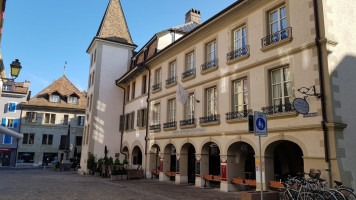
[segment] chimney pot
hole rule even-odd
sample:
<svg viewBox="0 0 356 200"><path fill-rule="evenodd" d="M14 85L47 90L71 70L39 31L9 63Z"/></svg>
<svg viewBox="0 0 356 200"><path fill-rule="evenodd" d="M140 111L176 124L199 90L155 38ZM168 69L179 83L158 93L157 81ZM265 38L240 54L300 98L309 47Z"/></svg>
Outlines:
<svg viewBox="0 0 356 200"><path fill-rule="evenodd" d="M200 11L192 8L193 9L189 9L191 10L187 12L185 16L185 23L195 22L196 23L200 25L201 23L201 16Z"/></svg>

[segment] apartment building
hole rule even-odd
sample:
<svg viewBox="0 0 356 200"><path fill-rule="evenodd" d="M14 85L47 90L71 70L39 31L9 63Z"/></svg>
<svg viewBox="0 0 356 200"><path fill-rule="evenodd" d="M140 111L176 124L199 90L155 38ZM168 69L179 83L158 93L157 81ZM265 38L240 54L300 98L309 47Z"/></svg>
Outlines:
<svg viewBox="0 0 356 200"><path fill-rule="evenodd" d="M19 166L24 165L30 165L34 166L41 165L47 161L50 163L53 161L61 161L66 158L64 152L67 139L68 128L70 124L70 139L71 149L70 158L75 158L80 159L82 142L83 130L85 119L86 93L78 90L67 78L66 76L62 76L29 100L21 104L22 109L20 134L24 137L19 141L18 148L17 163Z"/></svg>
<svg viewBox="0 0 356 200"><path fill-rule="evenodd" d="M295 1L289 0L239 0L193 29L184 33L178 38L160 48L158 36L154 36L142 49L127 60L121 60L126 68L127 73L118 77L116 84L120 86L113 91L121 91L118 102L109 105L122 107L121 114L114 119L122 125L124 144L115 139L121 155L129 156L131 164L139 160L137 152L142 152L142 162L148 179L152 176L151 172L159 173L160 181L172 180L183 184L190 183L199 187L205 184L204 176L208 175L213 176L221 191L233 191L238 189L236 185L230 183L233 178L251 179L256 181L259 190L261 181L266 189L270 180L284 180L286 176L308 171L312 168L327 169L332 170L321 175L331 183L335 180L342 180L345 185L355 187L355 158L353 129L354 119L350 99L356 95L351 88L355 80L351 76L355 71L352 66L354 54L353 45L356 41L352 33L356 26L345 21L339 23L338 18L349 18L354 15L352 10L355 6L345 1L335 2L320 0ZM248 131L248 117L255 111L267 113L268 136L262 138L262 148L260 152L258 137ZM305 99L310 109L306 114L297 113L292 102L298 98ZM138 87L146 73L148 77L148 96L136 96ZM146 133L136 125L141 118L137 114L139 109L147 109ZM109 61L116 58L106 54ZM200 13L193 9L194 17ZM148 99L148 106L144 105L144 99ZM113 0L108 5L120 2ZM145 134L145 145L141 144ZM262 170L262 181L259 175Z"/></svg>

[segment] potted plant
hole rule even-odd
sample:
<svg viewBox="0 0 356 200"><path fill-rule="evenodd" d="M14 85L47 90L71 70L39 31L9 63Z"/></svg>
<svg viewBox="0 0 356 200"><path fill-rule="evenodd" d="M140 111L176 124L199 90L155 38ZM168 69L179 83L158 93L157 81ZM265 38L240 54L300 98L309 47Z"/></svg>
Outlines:
<svg viewBox="0 0 356 200"><path fill-rule="evenodd" d="M100 175L104 176L106 172L105 169L104 160L101 158L99 158L97 163L97 167L100 174Z"/></svg>
<svg viewBox="0 0 356 200"><path fill-rule="evenodd" d="M121 180L121 177L119 169L116 168L116 166L114 166L111 173L111 180L113 181L117 180Z"/></svg>
<svg viewBox="0 0 356 200"><path fill-rule="evenodd" d="M114 162L114 165L120 165L120 161L118 157L117 157Z"/></svg>
<svg viewBox="0 0 356 200"><path fill-rule="evenodd" d="M88 157L87 164L87 168L89 171L89 175L90 173L92 176L95 171L96 165L95 160L95 156L92 154L91 153Z"/></svg>
<svg viewBox="0 0 356 200"><path fill-rule="evenodd" d="M121 171L121 179L123 180L127 180L128 178L127 174L127 170L124 168L122 168Z"/></svg>
<svg viewBox="0 0 356 200"><path fill-rule="evenodd" d="M55 170L58 171L59 171L61 166L61 162L57 161L55 164Z"/></svg>

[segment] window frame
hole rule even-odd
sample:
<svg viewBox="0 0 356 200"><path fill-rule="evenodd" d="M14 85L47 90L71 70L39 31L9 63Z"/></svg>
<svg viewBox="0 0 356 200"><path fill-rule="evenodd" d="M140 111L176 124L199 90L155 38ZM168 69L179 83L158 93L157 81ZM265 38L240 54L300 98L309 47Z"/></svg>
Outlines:
<svg viewBox="0 0 356 200"><path fill-rule="evenodd" d="M218 114L218 105L217 103L218 99L217 94L218 96L217 90L217 86L212 86L214 87L210 87L206 89L205 90L205 104L206 102L205 110L206 108L205 112L206 116L213 116ZM213 98L208 98L212 96L208 94L210 93L209 92L209 91L213 91L214 92L210 92L213 96ZM212 108L208 108L212 105L214 106ZM212 104L213 100L215 102Z"/></svg>
<svg viewBox="0 0 356 200"><path fill-rule="evenodd" d="M268 12L268 33L272 35L273 34L277 32L281 31L287 28L288 26L287 12L287 8L285 4L283 4L273 9ZM272 15L273 13L277 13L277 21L272 21L273 19ZM273 29L273 24L274 24L277 23L277 26L278 28L275 32ZM281 18L281 10L284 9L285 15L285 16ZM285 20L285 25L284 29L282 29L282 20Z"/></svg>
<svg viewBox="0 0 356 200"><path fill-rule="evenodd" d="M247 29L246 25L243 25L233 30L233 50L235 50L235 51L241 48L246 47L247 43ZM239 35L235 34L240 32L241 34L240 38L237 36ZM240 41L241 46L237 45L240 43L238 43ZM245 35L243 35L244 31L242 30L245 30ZM244 41L246 42L243 42Z"/></svg>
<svg viewBox="0 0 356 200"><path fill-rule="evenodd" d="M78 103L78 97L76 96L68 96L67 101L68 104L72 104L77 105Z"/></svg>
<svg viewBox="0 0 356 200"><path fill-rule="evenodd" d="M176 69L177 71L177 63L175 59L174 61L173 61L169 63L168 72L168 78L172 78L176 77L177 74Z"/></svg>
<svg viewBox="0 0 356 200"><path fill-rule="evenodd" d="M248 102L248 95L249 91L248 84L248 79L247 77L243 77L232 81L232 111L235 112L247 110L248 108L249 103ZM239 88L236 88L236 84L239 83L242 90L239 90ZM240 99L239 95L242 95L242 99L241 100L242 102L239 101ZM246 95L246 100L245 100L244 99ZM241 107L242 107L242 109L238 109ZM244 104L244 100L245 102Z"/></svg>
<svg viewBox="0 0 356 200"><path fill-rule="evenodd" d="M56 120L55 122L56 118L56 114L50 113L44 113L45 116L43 120L43 124L55 124ZM48 123L47 120L47 115L49 116L48 119Z"/></svg>
<svg viewBox="0 0 356 200"><path fill-rule="evenodd" d="M292 98L292 89L291 91L292 86L292 82L291 75L290 66L286 65L288 66L284 66L270 70L270 86L271 96L270 101L271 99L271 105L276 106L280 105L284 105L286 104L285 99L287 98L291 99L288 101L291 101L288 103L292 103L291 98ZM274 96L274 86L278 86L276 85L280 85L281 94L280 97L276 98ZM273 72L275 71L279 71L280 75L280 82L276 83L274 83L273 76ZM289 96L285 96L285 84L288 84L289 82L290 87L290 91L286 91L290 93L290 95ZM285 81L284 78L285 74L283 73L285 72L284 69L288 69L288 74L289 80ZM274 101L280 99L280 103L278 105L274 103Z"/></svg>
<svg viewBox="0 0 356 200"><path fill-rule="evenodd" d="M161 113L160 107L160 103L157 103L153 105L152 114L153 119L152 120L153 125L159 125L160 123L160 111Z"/></svg>
<svg viewBox="0 0 356 200"><path fill-rule="evenodd" d="M143 75L142 78L141 92L142 96L144 94L146 94L147 90L146 86L147 88L147 75Z"/></svg>
<svg viewBox="0 0 356 200"><path fill-rule="evenodd" d="M37 119L37 112L26 112L26 116L25 120L26 119L25 121L28 123L36 123Z"/></svg>
<svg viewBox="0 0 356 200"><path fill-rule="evenodd" d="M3 134L3 139L2 144L7 145L11 145L13 141L12 137L13 138L14 137L8 136L10 135ZM7 138L10 137L10 142L9 143L5 143L5 139Z"/></svg>
<svg viewBox="0 0 356 200"><path fill-rule="evenodd" d="M155 71L155 75L154 82L155 80L154 84L158 84L161 83L162 79L161 74L162 71L160 67L159 69L156 69Z"/></svg>
<svg viewBox="0 0 356 200"><path fill-rule="evenodd" d="M8 112L11 113L16 113L16 111L17 103L15 102L8 102ZM13 110L9 109L12 107L13 107Z"/></svg>
<svg viewBox="0 0 356 200"><path fill-rule="evenodd" d="M135 99L135 92L136 86L136 82L134 82L136 81L132 82L132 87L131 91L132 89L131 94L131 100L134 99Z"/></svg>
<svg viewBox="0 0 356 200"><path fill-rule="evenodd" d="M186 55L186 71L195 69L196 65L195 67L195 52L193 51L187 54Z"/></svg>
<svg viewBox="0 0 356 200"><path fill-rule="evenodd" d="M25 133L22 135L24 135L23 139L22 144L28 144L26 145L33 144L34 144L35 140L35 134L33 133ZM32 142L31 144L30 141L32 141ZM31 137L32 135L33 137ZM26 137L26 141L25 139ZM32 138L32 140L30 139Z"/></svg>
<svg viewBox="0 0 356 200"><path fill-rule="evenodd" d="M60 103L60 95L58 94L51 94L49 98L49 102L56 103ZM53 98L58 97L58 101L54 101L56 100Z"/></svg>
<svg viewBox="0 0 356 200"><path fill-rule="evenodd" d="M217 59L217 44L216 40L214 40L206 44L206 61L209 62L210 62ZM213 59L212 60L212 56L210 55L214 55ZM213 49L211 48L213 45Z"/></svg>
<svg viewBox="0 0 356 200"><path fill-rule="evenodd" d="M168 111L167 116L167 121L170 122L175 122L176 120L176 100L174 97L173 99L169 99L167 103L168 108L167 111Z"/></svg>
<svg viewBox="0 0 356 200"><path fill-rule="evenodd" d="M53 143L53 134L43 134L42 137L42 143L40 144L45 145L52 145Z"/></svg>
<svg viewBox="0 0 356 200"><path fill-rule="evenodd" d="M85 116L78 116L77 119L78 120L77 123L78 126L84 126L85 122Z"/></svg>
<svg viewBox="0 0 356 200"><path fill-rule="evenodd" d="M190 93L184 106L184 112L185 120L190 120L194 119L195 113L195 95L194 93Z"/></svg>

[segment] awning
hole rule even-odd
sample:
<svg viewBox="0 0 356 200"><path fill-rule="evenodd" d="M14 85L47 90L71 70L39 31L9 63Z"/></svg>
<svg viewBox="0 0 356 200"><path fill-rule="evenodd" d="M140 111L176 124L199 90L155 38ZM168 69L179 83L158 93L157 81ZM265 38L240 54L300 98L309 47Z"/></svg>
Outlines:
<svg viewBox="0 0 356 200"><path fill-rule="evenodd" d="M23 137L24 136L14 131L4 127L0 126L0 132L1 134L5 134L15 138L22 139Z"/></svg>

